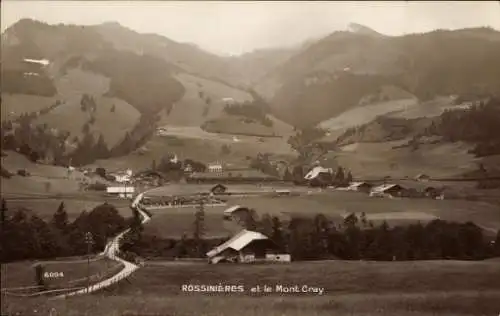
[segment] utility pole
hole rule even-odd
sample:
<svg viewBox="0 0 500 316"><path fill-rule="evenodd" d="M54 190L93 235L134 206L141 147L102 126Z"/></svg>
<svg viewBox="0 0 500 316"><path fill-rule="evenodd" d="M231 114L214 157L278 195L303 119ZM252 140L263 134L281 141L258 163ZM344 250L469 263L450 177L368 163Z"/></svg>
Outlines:
<svg viewBox="0 0 500 316"><path fill-rule="evenodd" d="M89 293L90 287L90 259L91 247L94 241L93 240L93 236L91 232L87 232L85 235L85 242L87 245L87 293Z"/></svg>

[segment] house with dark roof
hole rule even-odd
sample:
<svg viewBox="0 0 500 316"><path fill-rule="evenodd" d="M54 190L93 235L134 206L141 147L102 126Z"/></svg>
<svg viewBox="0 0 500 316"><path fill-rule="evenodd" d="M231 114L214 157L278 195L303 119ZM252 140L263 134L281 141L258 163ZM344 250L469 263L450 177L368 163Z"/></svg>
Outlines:
<svg viewBox="0 0 500 316"><path fill-rule="evenodd" d="M373 186L373 185L367 182L351 182L348 187L347 190L349 191L353 191L369 193Z"/></svg>
<svg viewBox="0 0 500 316"><path fill-rule="evenodd" d="M278 250L278 246L266 236L261 233L244 229L227 241L209 251L206 255L210 264L222 263L226 263L230 262L235 263L266 262L290 262L291 258L289 254L280 254Z"/></svg>
<svg viewBox="0 0 500 316"><path fill-rule="evenodd" d="M383 184L373 188L370 193L371 198L372 197L392 197L401 196L404 194L405 188L398 184Z"/></svg>
<svg viewBox="0 0 500 316"><path fill-rule="evenodd" d="M211 188L210 191L211 193L215 195L225 193L227 191L227 187L221 184L217 184Z"/></svg>

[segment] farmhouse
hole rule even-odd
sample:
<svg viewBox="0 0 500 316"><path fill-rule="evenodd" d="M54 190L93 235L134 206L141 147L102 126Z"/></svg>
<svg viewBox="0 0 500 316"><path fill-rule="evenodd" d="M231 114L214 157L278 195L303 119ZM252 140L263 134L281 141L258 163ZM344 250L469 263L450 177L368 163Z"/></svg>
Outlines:
<svg viewBox="0 0 500 316"><path fill-rule="evenodd" d="M131 179L133 172L132 174L132 170L128 169L127 170L110 173L111 176L113 176L116 182L121 183L129 182Z"/></svg>
<svg viewBox="0 0 500 316"><path fill-rule="evenodd" d="M215 186L211 188L210 192L215 195L225 193L227 191L227 187L221 184L216 184Z"/></svg>
<svg viewBox="0 0 500 316"><path fill-rule="evenodd" d="M398 184L384 184L373 188L370 193L370 196L375 197L390 197L401 196L404 194L405 188Z"/></svg>
<svg viewBox="0 0 500 316"><path fill-rule="evenodd" d="M249 212L248 208L240 206L241 205L235 205L225 210L223 213L224 220L230 220L234 217L238 217L236 219L238 222L238 219L246 217L246 216Z"/></svg>
<svg viewBox="0 0 500 316"><path fill-rule="evenodd" d="M110 186L112 187L107 187L106 190L107 194L112 195L118 196L124 198L132 198L135 192L135 188L131 186Z"/></svg>
<svg viewBox="0 0 500 316"><path fill-rule="evenodd" d="M213 264L226 262L237 262L241 263L260 262L291 262L290 254L279 254L277 245L266 236L258 232L246 230L243 230L227 241L211 250L206 254L208 258L209 263Z"/></svg>
<svg viewBox="0 0 500 316"><path fill-rule="evenodd" d="M355 191L369 193L373 186L372 184L365 182L351 182L347 189L347 190L351 191Z"/></svg>
<svg viewBox="0 0 500 316"><path fill-rule="evenodd" d="M310 186L326 186L331 183L333 175L333 169L329 168L324 168L320 166L316 166L310 171L305 175L304 179L309 182Z"/></svg>

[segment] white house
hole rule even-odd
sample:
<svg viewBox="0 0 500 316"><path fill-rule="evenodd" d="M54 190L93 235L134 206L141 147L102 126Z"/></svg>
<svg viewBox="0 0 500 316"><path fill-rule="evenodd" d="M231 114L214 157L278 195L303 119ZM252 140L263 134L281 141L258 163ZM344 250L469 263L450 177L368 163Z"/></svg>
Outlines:
<svg viewBox="0 0 500 316"><path fill-rule="evenodd" d="M112 187L107 187L106 190L107 194L114 195L124 198L132 198L135 192L135 188L131 186L110 186Z"/></svg>
<svg viewBox="0 0 500 316"><path fill-rule="evenodd" d="M309 180L311 180L317 177L321 174L324 173L333 174L333 169L331 168L324 168L320 166L317 166L315 167L305 175L304 179Z"/></svg>
<svg viewBox="0 0 500 316"><path fill-rule="evenodd" d="M265 261L278 262L290 262L291 258L289 254L281 254L276 251L277 247L268 237L259 232L251 231L244 229L226 242L214 248L206 254L210 263L214 264L224 262L235 262L244 263Z"/></svg>
<svg viewBox="0 0 500 316"><path fill-rule="evenodd" d="M207 168L208 172L222 172L223 170L222 164L218 163L213 163L215 164L209 164Z"/></svg>

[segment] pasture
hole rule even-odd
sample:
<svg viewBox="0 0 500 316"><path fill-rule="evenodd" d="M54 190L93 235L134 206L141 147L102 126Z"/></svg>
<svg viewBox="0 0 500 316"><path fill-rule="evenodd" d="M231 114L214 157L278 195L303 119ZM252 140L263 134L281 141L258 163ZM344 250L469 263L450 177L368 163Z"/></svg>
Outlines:
<svg viewBox="0 0 500 316"><path fill-rule="evenodd" d="M244 316L271 315L314 315L318 316L335 315L345 316L350 315L424 316L439 315L452 316L497 315L499 309L500 287L496 281L500 276L500 266L497 261L471 262L449 261L399 262L366 262L321 261L268 265L209 265L205 264L149 263L131 276L129 282L123 282L106 292L96 293L90 296L77 297L66 300L18 299L8 299L6 306L7 310L29 313L34 310L46 314L52 308L66 315L136 315L145 314L168 315L240 315ZM264 284L273 287L277 284L324 287L326 292L322 295L300 293L290 294L269 293L251 294L250 287ZM182 284L217 285L244 285L245 293L190 293L181 291Z"/></svg>
<svg viewBox="0 0 500 316"><path fill-rule="evenodd" d="M145 225L145 234L152 235L163 238L173 238L178 239L184 234L188 237L192 237L193 233L196 207L183 207L181 208L176 208L151 211L153 219ZM204 233L206 238L225 238L233 235L243 228L231 221L224 221L222 215L223 211L228 207L220 206L215 207L205 207Z"/></svg>
<svg viewBox="0 0 500 316"><path fill-rule="evenodd" d="M426 174L433 178L454 178L464 173L477 169L477 159L467 152L472 146L459 142L442 144L420 144L418 150L413 150L409 147L400 147L408 143L409 139L404 140L370 143L355 143L341 147L339 151L330 152L320 157L323 166L327 167L340 165L350 170L355 178L365 179L370 178L381 178L388 176L398 179L407 177L413 178L419 174ZM496 165L485 162L485 167L489 169Z"/></svg>
<svg viewBox="0 0 500 316"><path fill-rule="evenodd" d="M83 197L39 198L30 198L22 197L18 198L14 197L8 198L6 200L9 211L13 212L18 209L28 210L35 214L44 220L50 220L58 208L61 202L63 202L70 222L78 217L83 211L90 212L96 207L106 202L115 206L119 212L120 215L126 218L131 216L130 201L123 199L98 197L90 198Z"/></svg>
<svg viewBox="0 0 500 316"><path fill-rule="evenodd" d="M86 283L87 273L87 259L77 259L65 260L61 259L56 261L31 261L15 262L2 265L2 289L6 288L8 289L24 287L36 286L36 277L34 263L41 263L45 272L54 273L63 273L62 277L49 278L45 280L48 287L57 288L71 287L77 285L81 286ZM91 278L91 282L94 283L103 278L119 271L123 265L122 264L104 257L91 259L88 267Z"/></svg>
<svg viewBox="0 0 500 316"><path fill-rule="evenodd" d="M265 138L259 141L259 137L238 135L233 138L233 135L225 134L207 133L198 127L182 127L168 126L166 132L162 136L156 135L150 140L140 149L126 156L104 160L100 160L93 164L94 166L99 165L106 168L130 168L134 170L138 170L151 167L152 160L160 161L167 154L171 154L175 153L179 159L192 159L200 161L204 163L211 163L222 160L230 166L248 166L249 162L247 157L256 157L258 153L272 153L273 158L288 160L296 156L296 154L287 143L287 138ZM229 146L230 154L222 155L222 146Z"/></svg>
<svg viewBox="0 0 500 316"><path fill-rule="evenodd" d="M261 195L247 197L235 196L224 196L228 206L205 207L206 216L207 236L217 237L226 236L233 231L234 226L229 229L222 216L224 210L234 205L239 205L255 209L260 217L265 214L279 217L285 222L292 217L312 217L318 214L322 214L336 223L341 223L345 215L355 212L359 217L363 211L367 214L367 219L376 224L386 221L391 225L396 225L420 222L424 223L436 219L458 222L472 221L490 234L495 234L500 228L500 214L497 205L479 201L418 199L396 198L392 199L384 198L373 198L363 193L331 190L312 190L308 188L300 188L311 190L310 194L302 194L298 196L285 196L277 197ZM194 215L196 208L178 208L158 210L153 211L153 218L147 225L147 231L156 235L171 238L175 236L179 237L184 233L192 234ZM155 195L159 195L163 192L181 192L184 186L186 194L196 191L204 186L179 185L168 191L168 187L155 189ZM239 190L236 185L233 190Z"/></svg>
<svg viewBox="0 0 500 316"><path fill-rule="evenodd" d="M26 113L28 114L34 112L39 111L50 106L55 103L56 99L55 97L48 97L31 95L2 93L1 95L2 99L2 103L0 115L1 121L12 120L16 119L21 115Z"/></svg>

